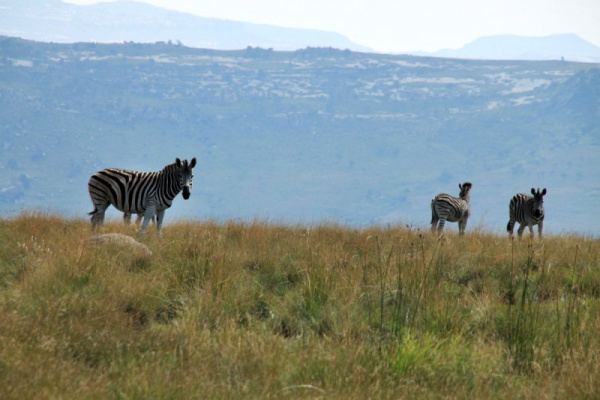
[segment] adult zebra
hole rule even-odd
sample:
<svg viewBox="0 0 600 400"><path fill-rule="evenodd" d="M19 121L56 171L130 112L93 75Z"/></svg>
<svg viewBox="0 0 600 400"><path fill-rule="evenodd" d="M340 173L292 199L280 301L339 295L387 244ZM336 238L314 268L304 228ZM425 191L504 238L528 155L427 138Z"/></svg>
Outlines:
<svg viewBox="0 0 600 400"><path fill-rule="evenodd" d="M521 239L525 227L529 227L531 237L534 237L533 228L534 225L538 225L538 237L542 237L543 224L545 216L543 204L543 197L547 192L545 187L540 193L539 187L536 191L534 187L531 190L533 197L522 193L517 194L510 200L509 210L510 218L507 227L507 231L510 237L515 237L513 233L515 222L519 222L520 226L518 230L518 235Z"/></svg>
<svg viewBox="0 0 600 400"><path fill-rule="evenodd" d="M454 197L447 194L439 194L432 199L431 204L432 215L431 226L432 233L434 233L437 225L437 230L441 235L446 221L459 223L459 234L463 235L465 231L470 213L470 192L472 185L469 181L459 185L460 191L459 198Z"/></svg>
<svg viewBox="0 0 600 400"><path fill-rule="evenodd" d="M186 201L190 196L193 175L192 170L196 164L196 158L193 158L189 164L187 160L182 161L177 157L175 163L165 166L161 172L140 172L111 168L105 169L97 172L89 179L88 190L95 209L88 214L91 215L92 230L103 223L106 209L112 204L117 209L127 214L138 213L144 213L144 219L140 235L144 236L149 221L156 215L156 224L159 237L165 210L170 207L175 196L181 192Z"/></svg>

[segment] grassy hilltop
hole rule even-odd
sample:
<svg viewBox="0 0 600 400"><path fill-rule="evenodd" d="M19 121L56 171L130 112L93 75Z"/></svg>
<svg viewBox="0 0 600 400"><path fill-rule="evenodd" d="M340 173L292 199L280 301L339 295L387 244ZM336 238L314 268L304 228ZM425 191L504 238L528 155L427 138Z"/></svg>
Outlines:
<svg viewBox="0 0 600 400"><path fill-rule="evenodd" d="M180 222L167 227L160 242L152 226L144 242L155 254L145 259L120 246L90 246L89 222L39 214L0 220L0 398L423 398L593 398L600 392L600 301L600 241L576 236L550 236L540 240L513 240L481 232L470 232L463 239L451 234L442 239L406 226L356 228L332 224L288 225L265 222ZM136 236L136 228L109 222L103 230Z"/></svg>

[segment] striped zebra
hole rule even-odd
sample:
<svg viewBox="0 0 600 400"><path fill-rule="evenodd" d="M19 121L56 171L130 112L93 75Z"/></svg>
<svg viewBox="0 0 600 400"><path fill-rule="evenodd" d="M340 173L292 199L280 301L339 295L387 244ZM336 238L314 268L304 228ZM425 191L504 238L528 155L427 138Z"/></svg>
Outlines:
<svg viewBox="0 0 600 400"><path fill-rule="evenodd" d="M536 190L532 187L531 192L533 196L521 193L515 195L510 202L509 209L510 219L507 226L507 231L510 237L514 237L513 231L515 222L519 223L518 235L521 239L525 227L529 227L531 237L534 237L533 228L534 225L538 225L538 237L542 237L543 224L545 215L543 204L543 197L547 192L545 188L540 192L539 188Z"/></svg>
<svg viewBox="0 0 600 400"><path fill-rule="evenodd" d="M445 194L439 194L432 199L431 204L432 215L431 226L432 233L434 233L437 225L438 233L442 233L446 221L459 223L459 234L463 235L465 231L470 213L470 192L472 185L469 181L462 184L459 183L460 193L458 198Z"/></svg>
<svg viewBox="0 0 600 400"><path fill-rule="evenodd" d="M159 172L140 172L111 168L105 169L97 172L89 179L88 190L95 209L87 215L91 215L92 228L103 224L106 209L112 204L116 208L126 214L143 213L144 217L140 235L144 236L148 223L156 214L156 225L159 236L164 217L165 210L169 208L177 194L182 191L183 198L187 200L190 196L193 174L192 170L197 163L194 157L189 164L187 160L182 161L176 157L176 162L166 166Z"/></svg>

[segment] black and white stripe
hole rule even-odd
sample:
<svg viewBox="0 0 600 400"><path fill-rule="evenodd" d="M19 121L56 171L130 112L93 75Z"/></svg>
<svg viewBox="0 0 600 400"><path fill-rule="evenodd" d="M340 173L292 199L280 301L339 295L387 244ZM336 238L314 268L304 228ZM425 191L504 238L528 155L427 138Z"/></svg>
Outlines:
<svg viewBox="0 0 600 400"><path fill-rule="evenodd" d="M521 237L525 227L529 227L531 237L533 237L533 226L538 224L538 237L542 237L543 224L545 215L543 204L543 197L547 192L545 188L540 192L539 188L536 190L532 187L531 192L533 196L521 193L515 195L510 201L509 210L510 218L507 227L510 237L514 236L513 230L516 221L520 224L518 231L518 236Z"/></svg>
<svg viewBox="0 0 600 400"><path fill-rule="evenodd" d="M431 226L432 232L435 232L436 226L439 233L441 234L443 230L446 221L459 223L459 231L460 235L464 234L470 214L470 192L472 185L469 181L462 184L459 183L460 193L458 198L445 194L439 194L432 199L431 204L432 215Z"/></svg>
<svg viewBox="0 0 600 400"><path fill-rule="evenodd" d="M181 192L185 200L189 199L193 175L192 170L197 163L194 157L189 164L187 160L182 161L177 158L175 163L165 166L161 172L140 172L111 168L106 169L96 172L90 179L88 185L89 194L94 205L94 210L88 214L91 215L92 228L103 223L106 209L111 205L128 215L135 213L144 213L144 219L140 235L143 236L150 220L156 215L156 224L159 235L163 221L165 210L171 206L174 198Z"/></svg>

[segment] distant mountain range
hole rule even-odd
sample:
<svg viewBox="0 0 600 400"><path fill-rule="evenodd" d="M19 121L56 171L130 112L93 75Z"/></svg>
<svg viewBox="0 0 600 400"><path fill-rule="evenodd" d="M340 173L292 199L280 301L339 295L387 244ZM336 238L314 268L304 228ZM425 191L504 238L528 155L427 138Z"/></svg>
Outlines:
<svg viewBox="0 0 600 400"><path fill-rule="evenodd" d="M219 219L263 217L277 220L310 222L332 220L355 224L408 222L424 228L431 219L430 198L441 192L458 195L458 182L473 182L471 229L480 226L502 230L507 226L509 200L516 192L528 193L532 187L547 188L545 229L548 233L570 231L600 233L600 226L593 213L599 202L600 136L600 65L557 61L483 61L377 54L317 48L283 52L255 48L233 51L198 49L167 43L77 44L52 44L0 37L0 217L25 210L54 210L84 218L91 209L86 183L95 171L110 166L154 172L177 158L198 158L191 200L177 200L167 215L167 223L178 217Z"/></svg>
<svg viewBox="0 0 600 400"><path fill-rule="evenodd" d="M267 48L278 50L294 50L307 47L329 47L359 51L371 51L367 47L356 44L341 34L316 30L296 29L203 17L164 9L143 3L130 1L120 1L83 6L68 4L58 0L0 0L0 34L45 42L69 43L78 42L92 42L109 43L128 41L152 43L159 41L180 41L186 46L217 49L242 49L248 46Z"/></svg>
<svg viewBox="0 0 600 400"><path fill-rule="evenodd" d="M512 35L501 35L482 37L458 49L445 49L434 52L410 52L414 55L468 59L507 60L562 60L584 62L600 62L600 48L574 34L556 34L543 37L531 37Z"/></svg>
<svg viewBox="0 0 600 400"><path fill-rule="evenodd" d="M329 47L369 53L370 48L355 43L339 33L305 29L296 29L203 17L169 10L134 1L119 1L83 6L65 3L60 0L0 0L0 35L46 42L67 43L83 42L116 43L127 41L142 43L168 42L181 43L190 47L227 50L243 49L249 46L278 50L295 50L308 47ZM445 49L435 52L409 52L413 55L468 59L509 60L562 60L584 62L600 62L600 48L574 34L558 34L544 37L530 37L511 35L502 35L482 37L458 49Z"/></svg>

